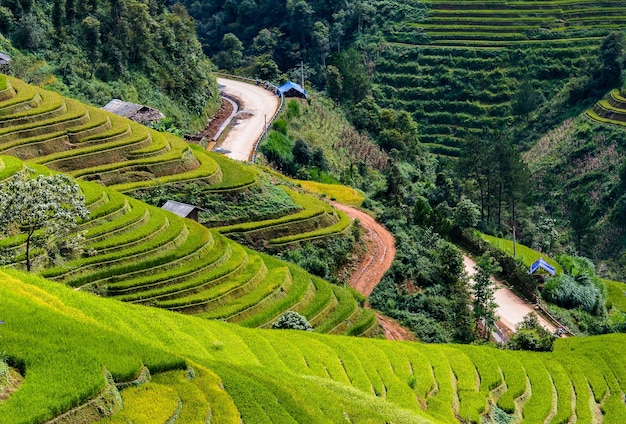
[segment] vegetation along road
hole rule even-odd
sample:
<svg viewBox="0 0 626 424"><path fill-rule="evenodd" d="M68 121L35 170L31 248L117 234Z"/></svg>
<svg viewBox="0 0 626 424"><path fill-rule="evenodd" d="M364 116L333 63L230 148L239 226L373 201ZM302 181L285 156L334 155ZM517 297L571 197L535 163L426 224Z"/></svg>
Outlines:
<svg viewBox="0 0 626 424"><path fill-rule="evenodd" d="M278 107L279 101L278 97L261 86L218 77L217 81L223 93L240 101L240 111L234 119L232 127L222 142L217 146L229 151L227 155L229 158L241 161L246 161L250 160L256 142L263 132L266 124L272 118Z"/></svg>
<svg viewBox="0 0 626 424"><path fill-rule="evenodd" d="M536 312L530 305L518 296L502 282L496 279L492 279L495 281L497 289L494 296L497 307L496 314L499 319L499 324L505 327L508 331L515 332L515 326L519 323L523 321L524 316L531 312ZM463 256L465 269L470 278L475 272L476 262L468 256ZM554 333L557 329L542 317L538 316L540 324L549 331Z"/></svg>

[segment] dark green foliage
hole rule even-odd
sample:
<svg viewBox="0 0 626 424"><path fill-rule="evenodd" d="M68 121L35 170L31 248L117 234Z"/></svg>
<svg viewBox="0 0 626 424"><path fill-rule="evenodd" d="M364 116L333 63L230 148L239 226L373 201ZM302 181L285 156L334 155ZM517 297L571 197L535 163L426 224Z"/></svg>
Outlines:
<svg viewBox="0 0 626 424"><path fill-rule="evenodd" d="M203 127L206 120L207 109L217 105L217 91L210 72L210 63L204 55L195 35L194 22L180 4L165 8L157 2L148 3L137 0L97 0L89 2L46 0L35 3L29 8L23 7L21 2L0 2L6 21L4 35L23 51L13 53L14 59L24 55L30 66L25 69L13 68L14 75L26 79L35 62L31 54L36 53L38 59L44 59L50 66L48 77L51 73L60 79L52 87L97 106L102 106L113 97L149 105L161 109L167 116L176 120L177 125L190 129ZM15 19L9 20L11 13ZM49 77L44 82L50 83Z"/></svg>
<svg viewBox="0 0 626 424"><path fill-rule="evenodd" d="M313 331L313 328L306 318L298 313L294 311L287 311L275 322L271 325L273 329L290 329L308 331Z"/></svg>
<svg viewBox="0 0 626 424"><path fill-rule="evenodd" d="M505 346L509 349L516 350L547 351L552 351L555 338L550 332L543 328L539 322L536 314L530 313L524 317L523 321L516 325L516 332L510 337Z"/></svg>
<svg viewBox="0 0 626 424"><path fill-rule="evenodd" d="M619 80L621 72L624 67L624 63L626 51L626 37L622 31L617 31L609 34L604 40L601 46L600 53L600 59L602 64L601 73L602 82L605 87L611 87L616 85Z"/></svg>
<svg viewBox="0 0 626 424"><path fill-rule="evenodd" d="M286 174L293 175L295 171L294 163L294 157L292 151L295 143L282 133L275 131L269 133L268 138L260 145L260 150L269 162L273 163L277 168Z"/></svg>
<svg viewBox="0 0 626 424"><path fill-rule="evenodd" d="M409 228L397 223L393 223L391 228L396 238L397 254L394 263L379 285L376 286L370 297L370 303L373 307L394 318L414 332L421 341L434 343L447 342L454 340L465 342L471 341L473 334L469 309L469 295L462 279L463 265L458 249L430 231L417 227Z"/></svg>
<svg viewBox="0 0 626 424"><path fill-rule="evenodd" d="M309 272L336 284L344 284L348 277L345 268L353 258L354 252L362 247L363 242L359 225L352 225L352 231L348 234L342 234L341 237L334 237L316 241L306 242L308 243L284 250L277 255L281 258L297 264Z"/></svg>

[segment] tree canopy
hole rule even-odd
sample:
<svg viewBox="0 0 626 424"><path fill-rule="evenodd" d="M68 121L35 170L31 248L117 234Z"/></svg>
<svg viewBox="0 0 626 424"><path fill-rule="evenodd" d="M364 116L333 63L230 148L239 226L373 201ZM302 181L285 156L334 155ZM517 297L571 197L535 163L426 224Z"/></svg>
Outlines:
<svg viewBox="0 0 626 424"><path fill-rule="evenodd" d="M32 257L33 248L42 249L49 259L55 259L78 249L81 244L82 234L75 232L80 220L88 217L89 213L85 205L85 199L77 184L68 176L61 174L57 174L49 176L41 175L34 177L34 169L27 169L17 173L6 182L0 185L0 234L16 237L23 237L25 241L25 257L26 269L30 272L32 265Z"/></svg>

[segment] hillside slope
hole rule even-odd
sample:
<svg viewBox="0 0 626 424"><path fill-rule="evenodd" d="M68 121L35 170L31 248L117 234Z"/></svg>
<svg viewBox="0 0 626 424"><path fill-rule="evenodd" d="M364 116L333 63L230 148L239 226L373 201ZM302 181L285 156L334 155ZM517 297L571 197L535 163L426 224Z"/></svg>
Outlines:
<svg viewBox="0 0 626 424"><path fill-rule="evenodd" d="M558 340L554 353L542 354L506 351L474 346L434 345L317 335L306 332L246 329L225 323L203 320L152 308L147 309L106 299L98 299L36 277L9 271L0 272L0 295L3 300L1 342L11 366L19 370L26 379L8 399L0 402L0 422L43 422L100 395L110 400L108 411L118 411L123 403L125 417L138 417L135 422L163 422L173 417L173 422L206 422L208 416L219 423L322 422L358 422L432 423L475 422L496 403L502 410L523 415L523 422L590 422L619 423L626 417L626 407L622 401L626 369L623 365L623 335ZM119 387L141 375L146 380L145 366L155 378L151 383L124 389L120 400L116 390L104 377L109 373ZM70 422L81 422L88 410L97 410L93 403L67 416Z"/></svg>
<svg viewBox="0 0 626 424"><path fill-rule="evenodd" d="M386 44L377 61L374 76L377 100L381 105L408 110L420 125L420 141L442 155L457 156L463 140L479 134L483 128L500 129L526 123L526 116L546 99L553 97L569 82L593 68L604 36L621 25L626 11L626 3L619 1L592 2L563 0L551 1L490 1L486 2L466 0L444 1L434 0L426 3L430 10L421 21L402 22L386 35Z"/></svg>
<svg viewBox="0 0 626 424"><path fill-rule="evenodd" d="M14 78L7 78L0 99L0 151L26 159L41 172L49 172L42 164L80 179L92 216L82 224L87 240L85 256L43 271L44 275L72 286L127 301L237 322L249 326L268 325L287 309L297 310L307 317L319 331L361 334L377 328L373 313L361 309L353 294L310 275L297 267L245 248L221 235L227 234L250 244L264 243L273 248L281 248L307 240L340 235L350 226L349 218L322 200L298 190L283 179L275 189L291 203L286 208L272 207L271 199L262 206L270 212L249 215L225 214L211 222L212 230L88 181L93 180L121 191L160 190L170 196L191 186L196 196L232 196L237 203L237 197L261 198L265 189L260 169L232 161L186 143L170 134L157 132L117 116L27 84ZM19 160L5 155L0 160L0 180L7 178L25 166ZM18 262L23 260L24 241L21 237L2 238L0 245L16 253Z"/></svg>

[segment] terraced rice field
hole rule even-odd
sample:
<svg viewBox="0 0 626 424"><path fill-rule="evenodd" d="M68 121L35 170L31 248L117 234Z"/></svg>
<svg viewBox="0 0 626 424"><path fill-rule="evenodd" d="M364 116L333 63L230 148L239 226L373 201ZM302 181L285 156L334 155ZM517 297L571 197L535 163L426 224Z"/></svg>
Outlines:
<svg viewBox="0 0 626 424"><path fill-rule="evenodd" d="M606 1L596 2L569 0L546 1L456 0L452 1L434 0L426 3L429 8L420 22L406 22L393 32L387 35L388 45L377 62L375 80L379 101L383 106L404 108L412 114L420 126L420 141L428 146L433 152L452 157L458 156L461 142L486 127L494 129L504 128L516 118L512 114L511 101L521 81L532 81L540 94L547 98L553 96L569 79L596 57L603 38L611 31L622 27L626 16L626 1Z"/></svg>
<svg viewBox="0 0 626 424"><path fill-rule="evenodd" d="M197 223L144 203L93 183L80 182L90 211L90 219L82 224L86 239L86 255L45 270L40 275L79 289L133 303L154 306L184 313L236 322L249 326L266 326L287 310L301 311L323 331L343 333L348 328L338 328L337 323L345 321L350 325L364 320L370 323L360 334L377 330L373 314L358 307L352 294L341 289L331 290L328 283L317 279L295 266L245 248L220 234ZM1 157L0 176L4 178L21 168L14 165L20 162L10 157ZM0 239L2 246L24 256L24 238Z"/></svg>
<svg viewBox="0 0 626 424"><path fill-rule="evenodd" d="M620 89L613 89L606 97L606 98L597 102L593 109L586 111L586 116L598 122L606 124L617 125L622 127L626 127L626 98Z"/></svg>
<svg viewBox="0 0 626 424"><path fill-rule="evenodd" d="M86 255L44 271L44 276L76 288L125 301L235 322L250 326L266 326L287 310L303 311L319 331L345 333L352 324L360 324L356 335L376 331L377 327L373 314L360 308L351 292L333 288L294 266L248 249L221 234L237 235L246 240L276 246L340 234L352 224L346 215L316 197L287 187L283 188L300 207L299 212L268 220L209 229L160 209L149 206L122 193L161 185L194 182L208 192L244 191L258 184L259 169L205 151L169 134L158 133L134 122L29 85L6 76L6 89L0 92L0 153L16 156L0 156L0 180L8 178L26 165L16 158L25 159L40 172L65 172L79 181L91 213L89 220L81 224L86 236ZM0 245L18 254L18 261L24 259L24 239L17 237L0 239Z"/></svg>
<svg viewBox="0 0 626 424"><path fill-rule="evenodd" d="M553 353L514 352L469 345L435 345L322 335L304 332L248 329L233 325L94 297L39 278L11 271L0 272L0 295L4 303L2 337L3 347L15 368L26 376L23 385L0 405L0 422L43 422L82 404L82 413L97 411L97 398L112 398L119 388L124 409L107 422L169 422L203 423L210 419L221 423L324 422L473 423L484 422L496 405L516 423L622 423L626 417L626 407L623 401L626 370L623 351L624 335L558 339Z"/></svg>

